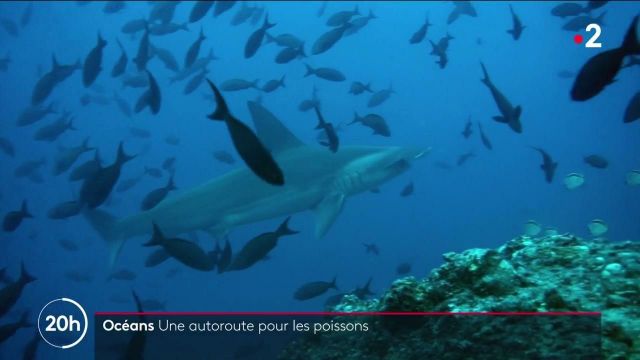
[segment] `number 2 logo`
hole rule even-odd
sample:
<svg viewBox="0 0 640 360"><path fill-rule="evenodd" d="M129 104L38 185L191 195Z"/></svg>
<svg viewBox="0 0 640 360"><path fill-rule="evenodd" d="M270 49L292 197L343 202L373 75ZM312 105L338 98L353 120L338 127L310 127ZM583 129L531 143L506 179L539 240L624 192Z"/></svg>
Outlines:
<svg viewBox="0 0 640 360"><path fill-rule="evenodd" d="M586 49L587 48L601 48L602 44L598 42L596 42L599 37L601 34L601 26L595 23L591 23L586 27L586 31L589 32L594 31L594 33L585 44Z"/></svg>

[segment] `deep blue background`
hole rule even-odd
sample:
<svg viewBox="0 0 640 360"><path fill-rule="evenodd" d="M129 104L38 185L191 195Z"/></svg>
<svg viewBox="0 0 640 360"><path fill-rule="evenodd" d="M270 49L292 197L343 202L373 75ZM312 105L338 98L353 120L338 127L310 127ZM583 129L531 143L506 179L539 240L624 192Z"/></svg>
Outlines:
<svg viewBox="0 0 640 360"><path fill-rule="evenodd" d="M337 274L340 290L349 290L373 277L373 290L382 291L396 278L395 267L406 260L412 263L415 276L423 276L441 263L442 253L476 247L496 247L522 232L522 224L529 219L582 236L589 236L586 225L593 218L602 218L611 226L607 237L614 240L640 239L640 192L625 185L625 173L640 166L640 123L622 124L622 114L639 81L640 67L622 70L616 83L588 102L576 103L568 99L572 80L557 77L560 70L577 71L587 59L600 51L573 44L573 32L561 31L562 20L549 14L555 3L514 3L514 8L527 27L517 43L505 31L512 26L507 3L477 2L478 18L463 17L448 27L445 20L453 5L447 2L421 3L359 3L364 15L371 9L378 17L356 35L342 39L331 51L304 60L313 65L339 68L348 78L341 84L305 76L303 60L280 66L272 61L280 48L268 43L249 61L242 56L247 37L256 29L248 24L232 27L228 23L239 6L215 19L210 14L184 32L151 39L154 44L172 50L180 64L202 25L207 38L200 54L205 55L211 47L220 59L210 64L210 77L216 84L231 78L261 79L261 83L286 75L286 88L263 96L264 104L304 141L315 144L315 114L298 112L298 102L309 97L313 86L317 86L325 117L334 124L352 120L354 110L365 115L367 97L347 94L351 81L371 82L375 90L392 85L397 92L384 104L370 111L385 116L393 133L391 138L371 136L368 129L355 125L340 133L342 145L409 145L432 146L434 150L407 173L383 186L381 194L366 194L349 199L340 217L323 240L313 238L314 219L311 213L294 214L290 226L302 233L282 239L268 261L242 272L219 275L192 271L173 261L151 270L142 266L149 250L140 246L143 239L128 240L115 268L131 269L139 275L135 282L107 281L106 247L82 217L61 221L48 220L45 212L57 203L72 199L79 185L67 183L67 174L55 177L50 173L57 146L76 146L88 135L108 164L114 159L117 142L124 140L127 153L140 153L149 142L151 150L125 165L121 180L139 175L146 166L158 167L168 156L177 156L176 185L183 191L232 169L212 159L211 152L222 149L234 152L224 127L205 118L215 105L202 96L210 93L204 86L187 97L181 93L186 82L169 84L171 73L155 58L148 64L162 88L162 110L157 117L145 111L127 120L115 106L80 105L79 99L85 92L79 71L56 89L49 99L74 113L79 131L65 133L55 145L32 140L35 129L54 120L54 115L31 127L17 128L14 121L29 103L38 67L48 72L53 52L64 65L84 58L95 43L98 30L108 42L97 84L135 103L142 90L125 88L108 74L120 54L116 37L124 44L130 59L136 55L139 39L120 33L122 25L133 18L146 17L150 6L145 2L129 3L120 14L106 15L98 1L81 7L74 2L36 4L30 24L15 38L0 30L0 54L9 53L12 59L8 72L0 74L0 135L12 140L18 153L14 159L1 154L0 212L14 211L25 197L36 218L25 222L16 233L0 234L0 267L7 266L12 277L18 275L21 260L39 280L29 285L6 321L12 320L26 308L36 314L47 301L64 296L80 301L90 315L95 311L134 310L133 303L113 303L112 297L128 298L132 287L145 299L166 300L169 311L321 310L324 298L299 303L291 298L296 287L309 280L329 280ZM315 17L319 3L266 3L274 34L292 33L306 40L307 53L318 36L329 29L324 24L329 13L353 8L353 3L329 3L324 18ZM524 134L518 135L490 118L499 113L486 87L481 82L480 60L484 62L495 84L516 104L522 105ZM637 2L610 3L595 12L607 11L601 39L604 50L619 46L632 18L640 9ZM433 24L426 37L436 42L448 31L456 38L449 45L449 65L440 70L427 42L411 46L407 40L422 23L427 11ZM145 193L166 183L166 179L147 178L127 194L115 194L106 210L121 216L135 213ZM21 162L44 157L48 158L44 185L13 177L13 171ZM234 250L259 233L275 229L282 218L235 229L231 235ZM227 102L239 118L250 123L246 101L257 98L258 90L226 93ZM467 117L482 122L495 147L492 152L483 148L477 132L467 141L460 135ZM560 162L553 184L546 184L539 168L541 157L528 146L540 146ZM33 333L26 329L0 347L0 358L13 358ZM582 188L569 193L562 184L562 177L571 172L584 172L588 183ZM436 160L454 164L458 155L472 150L478 155L463 166L447 171L434 167ZM583 155L600 153L612 162L608 170L592 169L582 162ZM0 16L18 20L27 3L0 3ZM41 352L66 358L92 351L90 339L70 353L59 353L41 344ZM74 283L63 277L64 272L74 269L95 275L92 283ZM150 142L131 137L127 129L133 125L153 132ZM65 252L57 242L64 237L82 244L79 253ZM185 22L193 4L184 2L178 6L174 22ZM376 242L382 251L378 257L365 253L362 242ZM415 184L415 194L405 199L398 194L410 180ZM180 146L170 146L163 139L170 134L180 138ZM209 249L214 242L201 232L200 245ZM167 270L181 268L177 277L165 278ZM94 156L87 152L79 162Z"/></svg>

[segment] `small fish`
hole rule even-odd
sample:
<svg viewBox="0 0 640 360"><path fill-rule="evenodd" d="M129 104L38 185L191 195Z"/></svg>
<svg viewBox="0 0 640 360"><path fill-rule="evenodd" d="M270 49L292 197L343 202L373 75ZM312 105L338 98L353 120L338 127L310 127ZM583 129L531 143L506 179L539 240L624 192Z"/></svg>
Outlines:
<svg viewBox="0 0 640 360"><path fill-rule="evenodd" d="M44 126L38 129L34 134L34 140L39 141L46 141L51 142L55 141L68 130L77 130L73 125L73 117L70 117L70 113L64 113L61 117L52 123Z"/></svg>
<svg viewBox="0 0 640 360"><path fill-rule="evenodd" d="M634 54L640 54L640 44L638 40L636 30L638 22L639 16L635 16L627 32L621 47L604 51L592 57L583 65L575 79L570 94L573 101L585 101L597 95L607 86L613 82L622 65L624 57Z"/></svg>
<svg viewBox="0 0 640 360"><path fill-rule="evenodd" d="M136 55L133 61L136 65L138 72L142 72L146 70L147 64L151 57L151 46L149 38L149 32L148 25L145 25L145 31L140 41Z"/></svg>
<svg viewBox="0 0 640 360"><path fill-rule="evenodd" d="M471 118L469 117L465 125L465 127L463 131L461 133L465 139L468 139L473 133L473 125L471 121Z"/></svg>
<svg viewBox="0 0 640 360"><path fill-rule="evenodd" d="M632 170L626 174L626 184L630 186L640 186L640 170Z"/></svg>
<svg viewBox="0 0 640 360"><path fill-rule="evenodd" d="M19 329L29 327L35 326L27 320L29 315L28 311L25 311L17 322L0 325L0 345L6 341L14 335Z"/></svg>
<svg viewBox="0 0 640 360"><path fill-rule="evenodd" d="M594 23L604 25L604 17L606 14L606 10L599 16L594 18L590 15L585 15L577 16L571 19L566 23L562 27L563 30L570 31L584 31L588 25Z"/></svg>
<svg viewBox="0 0 640 360"><path fill-rule="evenodd" d="M90 51L85 60L82 73L83 77L83 83L85 88L90 86L94 83L102 69L102 62L103 50L107 43L101 36L102 35L98 34L98 38L96 46Z"/></svg>
<svg viewBox="0 0 640 360"><path fill-rule="evenodd" d="M540 148L532 147L533 149L537 151L541 154L543 158L543 162L540 166L545 175L545 179L547 183L552 183L554 176L558 163L553 161L551 157L547 152Z"/></svg>
<svg viewBox="0 0 640 360"><path fill-rule="evenodd" d="M209 72L207 69L203 69L200 73L196 74L186 85L183 91L184 94L186 95L190 94L198 88L199 88L204 81L206 77Z"/></svg>
<svg viewBox="0 0 640 360"><path fill-rule="evenodd" d="M576 3L562 3L552 8L551 13L554 17L555 16L563 18L571 16L576 16L584 12L589 11L581 5Z"/></svg>
<svg viewBox="0 0 640 360"><path fill-rule="evenodd" d="M405 275L410 273L412 269L411 263L405 262L400 264L396 267L396 274L399 275Z"/></svg>
<svg viewBox="0 0 640 360"><path fill-rule="evenodd" d="M116 39L116 41L121 51L121 54L118 60L114 65L111 72L111 76L115 78L120 76L125 73L128 62L128 57L123 46L119 40L120 39Z"/></svg>
<svg viewBox="0 0 640 360"><path fill-rule="evenodd" d="M275 62L279 64L284 64L288 63L293 60L298 58L302 58L306 57L304 50L304 46L300 46L295 48L289 47L284 48L276 55Z"/></svg>
<svg viewBox="0 0 640 360"><path fill-rule="evenodd" d="M472 1L453 1L454 8L447 18L447 24L449 25L458 19L460 15L466 15L472 17L477 17L477 13L471 2Z"/></svg>
<svg viewBox="0 0 640 360"><path fill-rule="evenodd" d="M315 75L316 77L330 81L339 82L343 81L347 78L339 71L335 69L323 67L319 68L313 68L309 65L305 63L306 69L306 74L303 76L307 77L311 75Z"/></svg>
<svg viewBox="0 0 640 360"><path fill-rule="evenodd" d="M317 130L324 130L326 137L327 141L320 142L322 143L320 144L329 148L331 152L335 153L338 151L339 143L339 139L335 130L332 123L326 122L319 109L316 106L314 109L316 113L318 119L318 123L315 128Z"/></svg>
<svg viewBox="0 0 640 360"><path fill-rule="evenodd" d="M427 13L427 15L424 22L418 30L414 33L413 34L409 40L410 45L411 44L417 44L423 41L427 34L428 30L428 28L432 25L429 21L429 16Z"/></svg>
<svg viewBox="0 0 640 360"><path fill-rule="evenodd" d="M107 280L114 280L131 281L136 279L137 275L133 272L127 269L121 269L111 273L107 278Z"/></svg>
<svg viewBox="0 0 640 360"><path fill-rule="evenodd" d="M365 84L361 82L357 81L352 82L352 83L350 87L349 93L354 95L358 95L361 94L366 91L367 92L371 93L373 92L370 87L370 83Z"/></svg>
<svg viewBox="0 0 640 360"><path fill-rule="evenodd" d="M141 31L144 31L148 24L147 20L143 18L139 18L141 19L134 19L129 21L122 26L121 31L123 33L133 35Z"/></svg>
<svg viewBox="0 0 640 360"><path fill-rule="evenodd" d="M59 243L60 247L67 251L71 252L75 252L79 250L79 247L77 243L72 240L64 238L58 240L58 245Z"/></svg>
<svg viewBox="0 0 640 360"><path fill-rule="evenodd" d="M251 88L258 89L257 83L260 81L257 79L253 81L248 81L243 79L239 79L231 79L224 82L220 85L220 89L224 91L237 91L249 89Z"/></svg>
<svg viewBox="0 0 640 360"><path fill-rule="evenodd" d="M214 152L213 155L215 159L223 163L231 165L235 163L235 160L231 154L223 150L219 150Z"/></svg>
<svg viewBox="0 0 640 360"><path fill-rule="evenodd" d="M184 68L188 68L191 67L198 57L202 43L206 38L203 32L203 28L201 26L200 32L198 38L194 42L189 48L185 56L184 64Z"/></svg>
<svg viewBox="0 0 640 360"><path fill-rule="evenodd" d="M274 79L267 82L263 85L262 90L264 92L265 92L269 93L274 91L281 87L285 87L284 78L285 80L285 75L284 75L278 80L279 79Z"/></svg>
<svg viewBox="0 0 640 360"><path fill-rule="evenodd" d="M370 108L375 107L380 105L389 99L390 95L395 93L395 92L390 84L389 88L378 91L372 94L368 102L367 106Z"/></svg>
<svg viewBox="0 0 640 360"><path fill-rule="evenodd" d="M230 24L233 26L237 26L242 24L249 20L253 14L257 7L252 6L248 6L246 1L241 2L241 6L235 14L231 20Z"/></svg>
<svg viewBox="0 0 640 360"><path fill-rule="evenodd" d="M414 186L413 182L411 182L405 186L400 193L400 196L403 197L407 197L413 194L414 190Z"/></svg>
<svg viewBox="0 0 640 360"><path fill-rule="evenodd" d="M607 159L600 155L595 154L591 154L591 155L586 156L583 158L584 162L591 166L595 168L602 169L604 169L608 167L609 163Z"/></svg>
<svg viewBox="0 0 640 360"><path fill-rule="evenodd" d="M141 204L141 210L145 211L153 208L157 206L161 202L165 199L169 192L176 189L173 179L173 176L171 176L166 186L156 189L148 193L144 198Z"/></svg>
<svg viewBox="0 0 640 360"><path fill-rule="evenodd" d="M149 167L145 166L144 170L144 174L156 178L161 178L162 176L162 170L157 168Z"/></svg>
<svg viewBox="0 0 640 360"><path fill-rule="evenodd" d="M335 277L331 282L321 281L315 281L304 284L297 289L294 294L293 298L300 301L308 300L322 295L332 288L337 290L336 281Z"/></svg>
<svg viewBox="0 0 640 360"><path fill-rule="evenodd" d="M625 110L623 119L624 123L629 123L640 119L640 90L631 98Z"/></svg>
<svg viewBox="0 0 640 360"><path fill-rule="evenodd" d="M17 119L16 124L18 127L22 127L27 126L42 120L47 115L56 113L53 102L46 106L40 105L34 106L30 106L23 110Z"/></svg>
<svg viewBox="0 0 640 360"><path fill-rule="evenodd" d="M483 144L488 150L492 150L492 144L487 136L484 131L481 123L478 123L479 132L480 134L481 140Z"/></svg>
<svg viewBox="0 0 640 360"><path fill-rule="evenodd" d="M125 154L123 148L123 143L121 142L118 147L116 159L113 164L102 168L84 181L81 187L80 194L80 202L87 205L91 210L103 204L111 193L120 176L122 166L127 162L133 159L136 156L130 156Z"/></svg>
<svg viewBox="0 0 640 360"><path fill-rule="evenodd" d="M358 32L366 26L372 20L377 18L377 17L372 10L369 10L369 14L366 16L361 16L351 20L349 23L345 24L347 27L344 33L344 37L350 36Z"/></svg>
<svg viewBox="0 0 640 360"><path fill-rule="evenodd" d="M260 47L262 43L265 36L266 31L277 25L274 23L269 23L268 15L267 15L262 26L258 29L253 32L248 39L245 45L244 52L244 58L250 58L254 56Z"/></svg>
<svg viewBox="0 0 640 360"><path fill-rule="evenodd" d="M181 24L173 23L160 23L151 25L149 31L150 35L158 36L162 36L172 34L181 30L185 31L189 31L187 22Z"/></svg>
<svg viewBox="0 0 640 360"><path fill-rule="evenodd" d="M574 190L582 186L585 182L585 178L583 174L577 173L571 173L567 175L566 175L563 182L564 182L565 187L569 190Z"/></svg>
<svg viewBox="0 0 640 360"><path fill-rule="evenodd" d="M269 33L265 33L266 38L268 43L274 43L279 46L283 47L294 48L298 48L304 45L304 41L294 35L290 34L282 34L275 36L270 35Z"/></svg>
<svg viewBox="0 0 640 360"><path fill-rule="evenodd" d="M350 21L352 17L360 14L357 4L354 9L355 10L340 11L331 15L328 19L326 23L327 26L336 27L342 26Z"/></svg>
<svg viewBox="0 0 640 360"><path fill-rule="evenodd" d="M475 153L471 152L466 152L468 153L461 154L458 158L456 163L458 167L459 166L460 166L467 162L467 161L473 157L475 157Z"/></svg>
<svg viewBox="0 0 640 360"><path fill-rule="evenodd" d="M599 219L593 219L587 226L591 235L595 237L598 237L603 235L608 232L609 227L608 226L603 220Z"/></svg>
<svg viewBox="0 0 640 360"><path fill-rule="evenodd" d="M213 14L214 17L217 17L231 9L236 3L238 1L233 1L229 0L231 1L216 1L215 6Z"/></svg>
<svg viewBox="0 0 640 360"><path fill-rule="evenodd" d="M161 106L161 98L162 100L160 89L155 79L151 73L147 70L146 72L149 78L148 105L150 109L152 114L156 115L159 111Z"/></svg>
<svg viewBox="0 0 640 360"><path fill-rule="evenodd" d="M365 247L365 253L370 254L379 255L379 250L378 246L374 243L365 243L361 244Z"/></svg>
<svg viewBox="0 0 640 360"><path fill-rule="evenodd" d="M195 2L190 13L189 20L190 24L196 22L203 18L211 8L216 1L200 0Z"/></svg>
<svg viewBox="0 0 640 360"><path fill-rule="evenodd" d="M29 218L34 218L27 208L27 204L26 200L23 200L20 210L15 211L11 211L6 214L3 221L3 230L6 232L13 232L19 227L23 220Z"/></svg>
<svg viewBox="0 0 640 360"><path fill-rule="evenodd" d="M9 312L9 310L13 307L20 297L25 286L30 283L36 280L36 278L29 274L25 268L24 263L21 263L21 272L20 276L18 280L10 283L1 289L0 290L0 317L2 317Z"/></svg>
<svg viewBox="0 0 640 360"><path fill-rule="evenodd" d="M57 176L65 172L70 169L80 156L86 152L90 151L95 149L88 145L89 139L90 138L86 138L83 143L75 147L61 149L57 155L54 164L53 175Z"/></svg>
<svg viewBox="0 0 640 360"><path fill-rule="evenodd" d="M357 112L354 115L354 120L347 125L351 125L356 123L360 123L363 125L372 129L374 135L380 135L386 137L391 136L389 128L385 120L382 116L375 114L368 114L363 117L359 116Z"/></svg>
<svg viewBox="0 0 640 360"><path fill-rule="evenodd" d="M102 11L106 14L114 14L119 12L122 10L126 7L126 1L114 0L110 1L106 1Z"/></svg>
<svg viewBox="0 0 640 360"><path fill-rule="evenodd" d="M153 237L143 246L161 246L169 255L185 265L197 270L204 271L210 271L214 269L215 265L211 255L206 253L196 244L189 241L177 238L165 238L157 224L154 221L153 226Z"/></svg>
<svg viewBox="0 0 640 360"><path fill-rule="evenodd" d="M288 217L278 228L276 231L263 233L253 238L234 256L230 264L224 271L237 271L247 269L266 257L277 245L279 239L284 236L297 234L299 232L289 229L288 224L290 217Z"/></svg>
<svg viewBox="0 0 640 360"><path fill-rule="evenodd" d="M179 66L176 59L173 55L169 50L157 47L158 46L151 45L151 50L152 56L156 56L164 65L168 69L174 72L179 72Z"/></svg>
<svg viewBox="0 0 640 360"><path fill-rule="evenodd" d="M47 217L50 219L57 220L66 219L77 215L81 212L82 208L82 203L78 201L66 201L58 204L51 208L47 213Z"/></svg>
<svg viewBox="0 0 640 360"><path fill-rule="evenodd" d="M339 40L343 38L345 31L352 26L349 22L345 23L345 24L330 30L322 34L314 43L312 47L312 54L315 55L321 54L327 51L333 47Z"/></svg>
<svg viewBox="0 0 640 360"><path fill-rule="evenodd" d="M15 157L15 149L12 143L9 139L2 137L0 137L0 150L7 155L11 157Z"/></svg>
<svg viewBox="0 0 640 360"><path fill-rule="evenodd" d="M149 22L153 23L156 22L164 23L168 23L172 21L175 13L176 7L181 2L177 1L159 1L152 4L152 8L149 14Z"/></svg>
<svg viewBox="0 0 640 360"><path fill-rule="evenodd" d="M532 237L536 236L540 234L542 230L542 227L534 220L528 220L524 225L524 234L527 236Z"/></svg>
<svg viewBox="0 0 640 360"><path fill-rule="evenodd" d="M481 65L483 71L484 77L481 81L488 87L495 102L501 114L500 116L494 116L493 119L498 122L508 124L511 129L518 134L522 133L522 126L520 118L523 109L519 106L514 107L502 92L493 84L483 63Z"/></svg>
<svg viewBox="0 0 640 360"><path fill-rule="evenodd" d="M514 11L512 6L510 3L509 8L512 16L513 24L513 28L509 30L507 30L507 33L511 34L514 39L514 40L518 40L520 37L525 27L522 23L520 19Z"/></svg>
<svg viewBox="0 0 640 360"><path fill-rule="evenodd" d="M163 248L161 248L153 252L148 255L145 261L145 267L154 267L159 265L169 259L172 256Z"/></svg>
<svg viewBox="0 0 640 360"><path fill-rule="evenodd" d="M284 185L285 181L283 172L271 155L252 130L233 116L230 112L226 103L220 92L208 78L207 80L216 98L217 108L208 118L215 121L223 121L226 125L231 137L234 146L245 163L252 171L255 174L269 184L279 186Z"/></svg>

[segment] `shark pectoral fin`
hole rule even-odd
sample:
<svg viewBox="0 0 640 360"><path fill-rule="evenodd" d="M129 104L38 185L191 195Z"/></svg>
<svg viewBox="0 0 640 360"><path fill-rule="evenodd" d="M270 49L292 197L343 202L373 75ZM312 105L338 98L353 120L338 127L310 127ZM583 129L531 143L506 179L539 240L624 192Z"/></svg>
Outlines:
<svg viewBox="0 0 640 360"><path fill-rule="evenodd" d="M508 121L505 117L501 116L494 116L493 119L498 122L504 123L508 123Z"/></svg>
<svg viewBox="0 0 640 360"><path fill-rule="evenodd" d="M341 211L344 203L345 197L344 193L331 193L324 198L315 208L316 220L316 225L315 234L316 238L322 238L326 233L333 223Z"/></svg>

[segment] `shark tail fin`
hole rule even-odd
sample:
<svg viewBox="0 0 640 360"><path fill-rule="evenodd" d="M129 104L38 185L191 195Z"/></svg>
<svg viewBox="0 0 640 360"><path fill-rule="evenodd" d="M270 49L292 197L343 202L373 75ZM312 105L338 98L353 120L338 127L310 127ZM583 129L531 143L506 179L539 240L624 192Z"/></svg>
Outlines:
<svg viewBox="0 0 640 360"><path fill-rule="evenodd" d="M142 245L146 246L155 246L160 245L164 242L165 238L158 225L154 222L153 225L153 233L152 238L146 243Z"/></svg>
<svg viewBox="0 0 640 360"><path fill-rule="evenodd" d="M635 16L625 36L622 46L623 50L626 55L636 54L640 54L640 41L639 43L636 30L638 23L639 16Z"/></svg>
<svg viewBox="0 0 640 360"><path fill-rule="evenodd" d="M109 252L108 260L109 268L112 268L120 252L125 239L122 237L118 219L106 212L99 210L86 210L84 213L90 224L100 235L107 243Z"/></svg>
<svg viewBox="0 0 640 360"><path fill-rule="evenodd" d="M218 120L225 121L230 114L228 107L225 101L217 87L208 79L206 79L211 88L214 93L215 98L217 106L215 110L212 114L208 115L208 118L212 120Z"/></svg>

